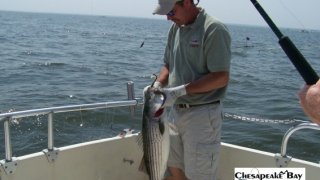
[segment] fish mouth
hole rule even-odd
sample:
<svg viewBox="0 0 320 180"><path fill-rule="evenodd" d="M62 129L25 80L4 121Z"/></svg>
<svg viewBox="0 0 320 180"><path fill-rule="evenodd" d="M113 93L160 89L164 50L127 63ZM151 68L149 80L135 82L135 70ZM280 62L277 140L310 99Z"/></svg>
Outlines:
<svg viewBox="0 0 320 180"><path fill-rule="evenodd" d="M165 101L165 97L163 93L161 92L152 92L151 101L149 102L150 104L151 109L150 110L150 115L155 118L159 118L163 113L164 112L164 108L163 105Z"/></svg>

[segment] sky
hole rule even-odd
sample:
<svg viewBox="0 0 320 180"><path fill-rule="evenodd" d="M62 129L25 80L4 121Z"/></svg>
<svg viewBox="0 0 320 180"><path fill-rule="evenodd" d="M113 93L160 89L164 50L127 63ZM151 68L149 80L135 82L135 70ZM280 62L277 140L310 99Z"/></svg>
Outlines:
<svg viewBox="0 0 320 180"><path fill-rule="evenodd" d="M152 15L152 12L159 0L0 0L0 10L18 11L37 12L62 13L75 14L103 15L110 16L138 17L149 18L166 19L166 16ZM320 17L320 0L260 0L258 1L277 26L283 28L288 28L311 29L320 30L320 20L317 19ZM265 26L267 25L253 5L250 0L201 0L199 6L203 7L209 14L228 24L239 24Z"/></svg>

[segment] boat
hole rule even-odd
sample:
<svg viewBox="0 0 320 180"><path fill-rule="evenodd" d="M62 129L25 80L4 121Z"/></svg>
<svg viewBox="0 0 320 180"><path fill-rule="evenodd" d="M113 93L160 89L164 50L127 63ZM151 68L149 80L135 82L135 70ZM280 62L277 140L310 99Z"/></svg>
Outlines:
<svg viewBox="0 0 320 180"><path fill-rule="evenodd" d="M3 135L5 151L5 158L0 161L0 180L125 180L129 179L136 180L145 180L149 179L147 174L139 170L139 166L143 155L143 153L137 142L137 137L140 132L134 132L127 130L117 136L95 140L59 147L54 146L54 115L78 111L129 107L132 112L143 104L143 99L134 97L133 82L128 82L127 87L128 99L117 101L100 102L89 104L69 105L3 113L0 113L0 123L3 123ZM288 142L292 134L296 133L303 129L314 130L320 130L320 126L313 123L301 123L290 128L283 136L282 143L279 145L280 153L274 153L222 142L218 173L218 180L245 179L255 179L251 177L237 177L236 169L241 168L249 168L251 172L264 168L285 170L292 169L303 169L304 173L303 179L312 180L319 180L320 164L313 162L292 157L287 154ZM18 118L33 117L40 115L47 116L48 121L47 140L48 145L44 150L16 157L13 157L12 141L10 123ZM313 82L315 78L311 75L311 81L308 76L305 80ZM276 30L280 37L281 39L283 34ZM256 4L255 0L250 0Z"/></svg>
<svg viewBox="0 0 320 180"><path fill-rule="evenodd" d="M108 108L115 108L128 107L133 111L143 104L143 99L134 97L134 82L127 82L128 100L103 102L90 104L70 105L4 113L0 114L0 120L4 125L5 153L5 159L1 160L0 177L1 180L92 180L124 180L128 179L139 180L147 180L148 176L143 172L139 171L139 167L143 154L142 150L139 146L136 139L139 132L136 133L129 130L118 136L59 147L54 146L53 120L54 114L85 110L92 110ZM320 164L295 158L286 154L288 141L291 135L299 130L304 129L320 130L320 126L312 123L302 123L292 127L284 134L281 146L281 151L277 154L227 143L222 143L221 154L219 168L219 180L226 180L235 179L235 168L242 168L246 167L259 168L301 168L305 169L306 180L319 180ZM33 116L46 115L48 119L48 147L42 151L16 157L12 157L12 152L10 130L10 121L17 118Z"/></svg>

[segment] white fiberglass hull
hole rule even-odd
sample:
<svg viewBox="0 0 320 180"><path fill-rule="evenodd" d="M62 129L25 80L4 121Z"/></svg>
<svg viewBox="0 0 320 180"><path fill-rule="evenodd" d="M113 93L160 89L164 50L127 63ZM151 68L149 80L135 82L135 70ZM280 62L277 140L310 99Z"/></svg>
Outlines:
<svg viewBox="0 0 320 180"><path fill-rule="evenodd" d="M125 180L130 179L143 180L149 178L143 173L138 171L142 155L142 151L138 146L136 142L136 134L123 137L117 137L88 142L59 148L59 152L54 162L48 162L46 155L42 152L36 153L16 158L17 165L13 174L7 174L2 167L1 174L1 180L90 180ZM234 167L276 167L274 154L224 143L222 143L222 147L220 163L220 180L229 180L234 179ZM306 168L307 180L319 180L320 165L313 163L296 159L292 159L288 167L302 167Z"/></svg>

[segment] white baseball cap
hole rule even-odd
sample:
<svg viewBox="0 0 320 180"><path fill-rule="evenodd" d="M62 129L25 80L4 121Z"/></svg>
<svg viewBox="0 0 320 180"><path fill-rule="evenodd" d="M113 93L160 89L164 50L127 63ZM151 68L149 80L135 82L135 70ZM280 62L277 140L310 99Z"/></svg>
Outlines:
<svg viewBox="0 0 320 180"><path fill-rule="evenodd" d="M167 15L173 8L176 2L183 1L181 0L158 0L158 4L154 11L153 10L153 14L163 15Z"/></svg>

